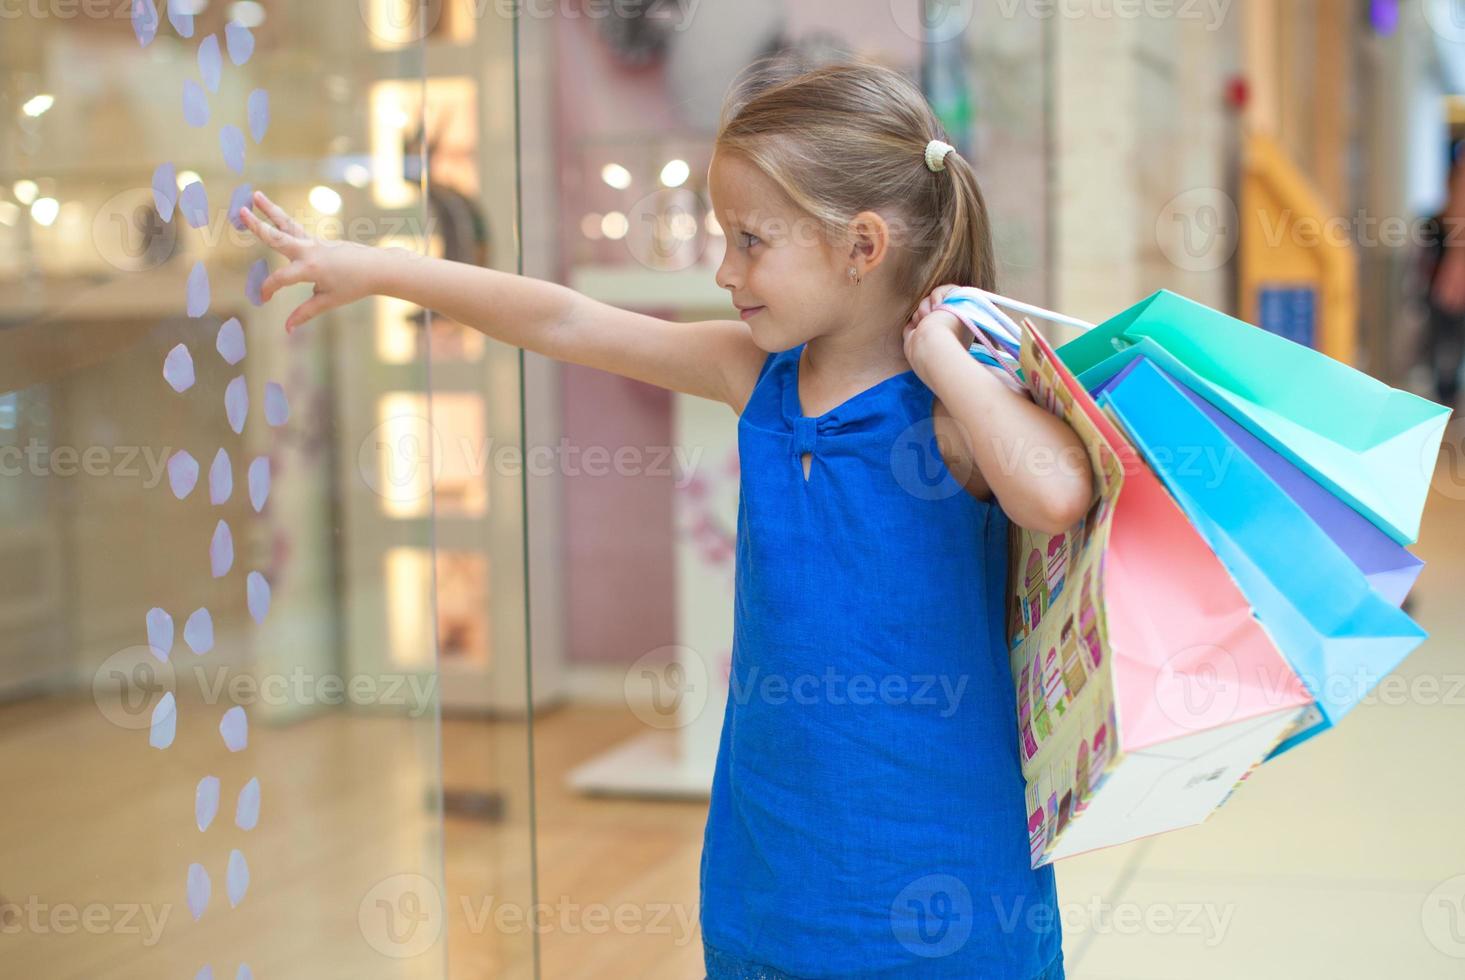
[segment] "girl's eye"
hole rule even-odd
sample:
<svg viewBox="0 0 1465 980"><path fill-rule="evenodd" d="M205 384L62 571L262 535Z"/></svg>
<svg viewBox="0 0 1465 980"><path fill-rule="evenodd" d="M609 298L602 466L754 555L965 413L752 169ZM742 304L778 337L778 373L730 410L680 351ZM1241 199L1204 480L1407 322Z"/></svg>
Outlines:
<svg viewBox="0 0 1465 980"><path fill-rule="evenodd" d="M757 237L748 233L741 233L741 237L744 239L743 243L743 247L750 247L755 243L759 241Z"/></svg>

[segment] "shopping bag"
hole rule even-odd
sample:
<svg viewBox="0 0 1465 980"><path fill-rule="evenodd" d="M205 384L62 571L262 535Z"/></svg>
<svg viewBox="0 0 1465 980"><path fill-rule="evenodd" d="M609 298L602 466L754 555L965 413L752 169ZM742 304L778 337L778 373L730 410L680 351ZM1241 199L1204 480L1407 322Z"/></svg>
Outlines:
<svg viewBox="0 0 1465 980"><path fill-rule="evenodd" d="M1294 500L1349 558L1379 594L1396 606L1401 605L1421 573L1423 562L1286 458L1257 438L1198 394L1181 384L1181 390L1221 431L1225 438L1254 462L1290 497ZM1096 399L1126 374L1123 370L1089 391Z"/></svg>
<svg viewBox="0 0 1465 980"><path fill-rule="evenodd" d="M1035 400L1069 422L1084 444L1095 477L1096 497L1084 519L1067 533L1052 535L1014 528L1009 612L1010 664L1018 702L1020 760L1026 781L1032 866L1200 822L1230 797L1238 782L1299 724L1312 699L1258 622L1231 576L1132 447L1029 323L1024 323L1021 357L1024 378Z"/></svg>
<svg viewBox="0 0 1465 980"><path fill-rule="evenodd" d="M1059 357L1090 389L1120 370L1136 355L1146 356L1297 465L1403 545L1416 541L1421 515L1450 408L1387 385L1328 356L1163 289L1059 349Z"/></svg>
<svg viewBox="0 0 1465 980"><path fill-rule="evenodd" d="M1136 358L1100 397L1099 405L1115 414L1124 432L1232 576L1270 636L1315 700L1303 725L1268 754L1270 759L1335 725L1427 636L1411 618L1374 590L1351 559L1265 471L1235 445L1185 394L1182 387L1146 358Z"/></svg>

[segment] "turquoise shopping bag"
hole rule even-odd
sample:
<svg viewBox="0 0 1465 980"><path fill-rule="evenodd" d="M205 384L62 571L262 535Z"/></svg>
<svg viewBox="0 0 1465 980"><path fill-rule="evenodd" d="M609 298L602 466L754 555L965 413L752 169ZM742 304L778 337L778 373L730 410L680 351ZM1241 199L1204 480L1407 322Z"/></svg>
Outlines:
<svg viewBox="0 0 1465 980"><path fill-rule="evenodd" d="M1408 655L1427 635L1411 618L1373 590L1356 564L1254 460L1240 450L1173 380L1147 358L1137 358L1100 396L1100 405L1113 414L1198 531L1223 563L1284 657L1316 700L1310 715L1266 757L1271 758L1334 725Z"/></svg>
<svg viewBox="0 0 1465 980"><path fill-rule="evenodd" d="M1304 470L1403 545L1414 542L1450 409L1382 382L1310 348L1258 328L1164 289L1058 349L1058 355L1090 391L1143 354Z"/></svg>

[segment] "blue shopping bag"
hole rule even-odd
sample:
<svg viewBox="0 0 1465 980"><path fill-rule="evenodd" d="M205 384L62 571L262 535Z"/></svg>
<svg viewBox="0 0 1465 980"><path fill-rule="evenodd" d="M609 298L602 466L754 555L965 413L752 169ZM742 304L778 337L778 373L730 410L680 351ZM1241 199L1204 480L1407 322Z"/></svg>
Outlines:
<svg viewBox="0 0 1465 980"><path fill-rule="evenodd" d="M1392 387L1328 356L1163 289L1060 348L1059 356L1090 390L1138 356L1146 356L1282 454L1404 546L1415 541L1450 408Z"/></svg>
<svg viewBox="0 0 1465 980"><path fill-rule="evenodd" d="M1113 414L1239 586L1259 620L1316 701L1297 728L1267 755L1268 760L1333 726L1409 654L1427 635L1412 619L1371 588L1363 572L1281 487L1216 425L1173 379L1147 358L1138 357L1100 394L1099 404Z"/></svg>

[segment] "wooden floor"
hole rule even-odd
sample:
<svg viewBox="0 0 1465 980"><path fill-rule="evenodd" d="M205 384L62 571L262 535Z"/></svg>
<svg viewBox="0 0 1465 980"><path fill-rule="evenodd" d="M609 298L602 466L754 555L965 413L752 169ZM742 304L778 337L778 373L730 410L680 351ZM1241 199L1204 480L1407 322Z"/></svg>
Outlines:
<svg viewBox="0 0 1465 980"><path fill-rule="evenodd" d="M437 722L338 711L283 727L253 726L246 751L230 754L218 740L218 707L182 703L175 744L164 753L148 747L146 731L117 728L87 699L46 698L0 705L0 800L4 800L0 857L0 976L22 978L191 978L207 963L218 980L233 980L242 961L260 978L441 978L533 978L532 921L538 922L542 978L702 978L696 879L706 804L583 798L564 788L567 769L642 728L626 709L578 708L544 712L536 718L539 890L536 903L531 892L526 725L522 722L443 721L443 779L452 796L498 791L506 807L501 820L480 819L454 808L441 823L436 816ZM252 776L260 777L263 799L258 827L246 833L233 824L236 790ZM219 814L205 834L194 825L194 788L205 773L221 778ZM199 922L193 921L184 901L188 865L196 860L211 873L212 897ZM231 848L242 851L250 868L250 888L236 909L226 899L225 869Z"/></svg>
<svg viewBox="0 0 1465 980"><path fill-rule="evenodd" d="M573 933L549 931L541 935L542 977L572 980L684 980L704 977L698 914L698 872L707 807L705 802L645 801L583 796L566 788L567 770L622 740L644 733L645 726L627 709L576 707L537 715L534 732L538 807L539 901L548 909L566 908L565 921L578 928ZM589 912L595 906L600 908L598 922Z"/></svg>

